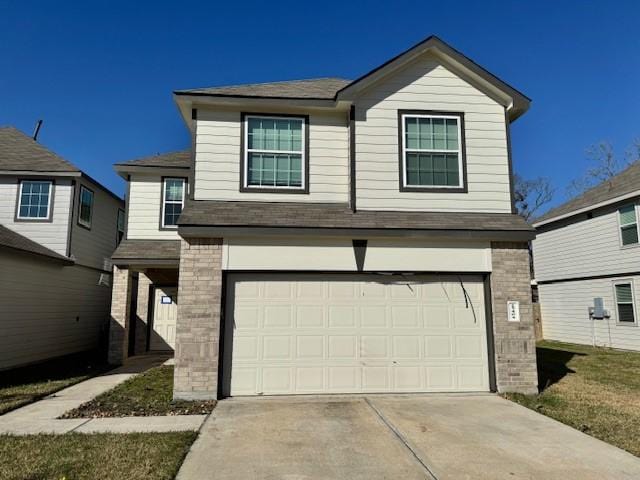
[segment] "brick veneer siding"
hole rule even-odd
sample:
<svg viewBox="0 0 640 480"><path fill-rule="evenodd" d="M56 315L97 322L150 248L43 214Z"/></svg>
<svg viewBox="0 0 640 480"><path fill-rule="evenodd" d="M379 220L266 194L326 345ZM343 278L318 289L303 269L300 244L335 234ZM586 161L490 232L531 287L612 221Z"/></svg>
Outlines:
<svg viewBox="0 0 640 480"><path fill-rule="evenodd" d="M182 239L181 244L178 299L178 317L176 331L174 389L174 399L217 399L218 383L218 358L219 352L222 276L221 265L222 239Z"/></svg>
<svg viewBox="0 0 640 480"><path fill-rule="evenodd" d="M533 323L528 246L524 243L492 242L492 265L491 282L497 388L499 392L537 393L537 374L534 327ZM508 322L507 317L507 301L520 301L520 322Z"/></svg>
<svg viewBox="0 0 640 480"><path fill-rule="evenodd" d="M140 271L138 278L137 302L136 309L135 348L135 355L143 354L146 350L147 344L148 310L149 300L149 288L151 284L151 281L148 276L141 272Z"/></svg>
<svg viewBox="0 0 640 480"><path fill-rule="evenodd" d="M109 340L108 361L110 364L119 365L123 363L127 356L128 350L128 332L132 286L131 275L127 268L113 267L111 310L109 333Z"/></svg>

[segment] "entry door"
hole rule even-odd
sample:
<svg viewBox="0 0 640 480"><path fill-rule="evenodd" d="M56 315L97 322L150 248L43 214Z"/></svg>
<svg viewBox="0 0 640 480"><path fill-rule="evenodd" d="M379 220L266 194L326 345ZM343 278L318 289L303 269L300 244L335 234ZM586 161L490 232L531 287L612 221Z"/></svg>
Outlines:
<svg viewBox="0 0 640 480"><path fill-rule="evenodd" d="M483 280L481 276L459 275L405 275L401 276L337 274L238 274L229 276L225 322L223 393L237 395L383 392L434 392L489 391L489 375Z"/></svg>
<svg viewBox="0 0 640 480"><path fill-rule="evenodd" d="M150 342L150 350L173 350L175 346L175 338L177 315L177 287L156 287L154 297L153 319Z"/></svg>

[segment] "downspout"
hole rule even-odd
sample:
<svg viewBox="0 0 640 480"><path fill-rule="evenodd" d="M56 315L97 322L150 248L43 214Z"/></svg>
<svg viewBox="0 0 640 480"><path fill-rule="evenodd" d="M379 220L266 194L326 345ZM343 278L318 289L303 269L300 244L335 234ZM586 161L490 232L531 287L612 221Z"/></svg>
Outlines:
<svg viewBox="0 0 640 480"><path fill-rule="evenodd" d="M355 165L356 157L356 130L355 118L356 114L355 109L355 105L351 104L349 112L349 203L351 211L354 213L356 212L356 163Z"/></svg>

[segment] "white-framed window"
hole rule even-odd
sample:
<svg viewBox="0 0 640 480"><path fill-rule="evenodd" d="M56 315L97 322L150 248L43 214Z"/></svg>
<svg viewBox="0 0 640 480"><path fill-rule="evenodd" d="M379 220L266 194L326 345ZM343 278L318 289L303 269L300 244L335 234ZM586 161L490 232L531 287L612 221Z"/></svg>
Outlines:
<svg viewBox="0 0 640 480"><path fill-rule="evenodd" d="M624 246L638 244L639 239L636 206L635 204L629 204L618 209L618 213L621 245Z"/></svg>
<svg viewBox="0 0 640 480"><path fill-rule="evenodd" d="M28 220L45 221L50 220L53 191L53 182L50 180L21 180L19 184L18 204L16 215L16 219L21 220Z"/></svg>
<svg viewBox="0 0 640 480"><path fill-rule="evenodd" d="M464 189L464 146L463 115L456 113L432 113L404 112L399 112L401 135L400 147L401 163L401 188L410 190L451 189L452 191Z"/></svg>
<svg viewBox="0 0 640 480"><path fill-rule="evenodd" d="M633 289L633 282L629 280L620 281L614 282L614 290L617 315L617 322L621 324L636 324L635 303L635 297Z"/></svg>
<svg viewBox="0 0 640 480"><path fill-rule="evenodd" d="M118 209L117 214L117 225L116 244L117 246L121 242L124 237L125 233L126 220L125 217L125 211L121 209Z"/></svg>
<svg viewBox="0 0 640 480"><path fill-rule="evenodd" d="M166 228L177 228L177 222L179 217L183 210L185 198L185 187L186 183L184 178L176 177L163 177L162 200L162 204L161 227Z"/></svg>
<svg viewBox="0 0 640 480"><path fill-rule="evenodd" d="M80 189L78 211L78 223L79 225L89 229L91 228L93 208L94 198L94 192L88 188L81 184Z"/></svg>
<svg viewBox="0 0 640 480"><path fill-rule="evenodd" d="M306 117L255 115L244 114L243 190L256 190L303 191L307 188L305 184L306 166Z"/></svg>

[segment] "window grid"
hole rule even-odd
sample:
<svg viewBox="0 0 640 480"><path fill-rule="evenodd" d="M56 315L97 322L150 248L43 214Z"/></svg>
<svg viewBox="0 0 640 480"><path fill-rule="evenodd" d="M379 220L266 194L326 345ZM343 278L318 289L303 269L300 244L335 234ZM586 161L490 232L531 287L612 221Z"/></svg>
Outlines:
<svg viewBox="0 0 640 480"><path fill-rule="evenodd" d="M403 141L403 173L404 185L410 187L458 188L462 187L461 168L462 157L461 144L461 125L460 118L456 116L440 115L410 115L402 115Z"/></svg>
<svg viewBox="0 0 640 480"><path fill-rule="evenodd" d="M635 323L635 310L632 283L628 282L616 283L614 286L615 290L616 302L619 323Z"/></svg>
<svg viewBox="0 0 640 480"><path fill-rule="evenodd" d="M18 219L36 219L45 220L49 218L49 214L51 195L51 191L52 181L22 181L20 184L20 199L18 211Z"/></svg>
<svg viewBox="0 0 640 480"><path fill-rule="evenodd" d="M638 244L639 239L638 236L638 231L636 209L635 204L631 204L622 207L618 210L619 214L620 232L622 246Z"/></svg>
<svg viewBox="0 0 640 480"><path fill-rule="evenodd" d="M304 118L267 117L247 116L245 120L246 139L245 158L245 187L281 188L298 189L303 188L303 178L304 164L303 160L304 152Z"/></svg>
<svg viewBox="0 0 640 480"><path fill-rule="evenodd" d="M176 227L178 218L182 212L184 201L185 180L181 178L164 178L163 195L162 227Z"/></svg>

